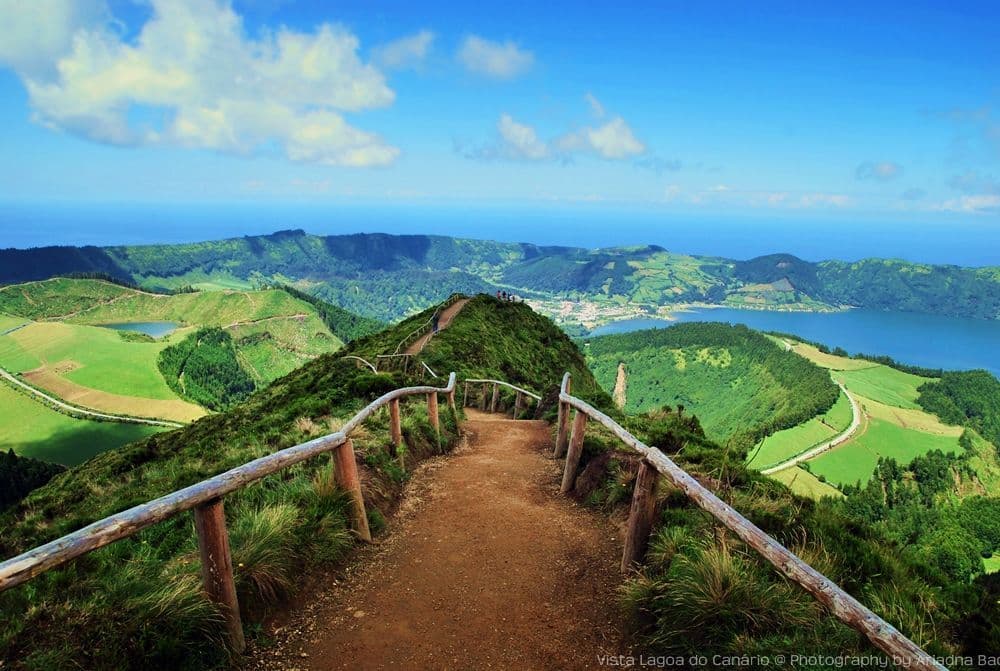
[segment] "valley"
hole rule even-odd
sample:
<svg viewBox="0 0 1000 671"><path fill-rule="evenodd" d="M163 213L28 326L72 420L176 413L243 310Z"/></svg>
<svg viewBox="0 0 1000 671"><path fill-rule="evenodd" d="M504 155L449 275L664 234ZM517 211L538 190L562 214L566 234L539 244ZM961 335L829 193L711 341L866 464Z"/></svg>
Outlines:
<svg viewBox="0 0 1000 671"><path fill-rule="evenodd" d="M134 425L96 420L103 413L183 424L195 421L217 408L202 395L190 396L179 382L165 377L162 363L165 351L175 349L205 328L219 328L233 344L234 365L244 372L247 390L262 387L320 355L340 349L345 341L333 331L342 329L343 337L353 337L366 326L348 313L313 299L305 300L279 289L158 294L98 279L61 278L0 288L0 366L23 383L59 400L95 414L75 412L37 398L8 381L2 383L13 406L23 411L32 401L31 422L4 421L0 446L14 448L17 453L72 464L167 427L145 427L139 432Z"/></svg>

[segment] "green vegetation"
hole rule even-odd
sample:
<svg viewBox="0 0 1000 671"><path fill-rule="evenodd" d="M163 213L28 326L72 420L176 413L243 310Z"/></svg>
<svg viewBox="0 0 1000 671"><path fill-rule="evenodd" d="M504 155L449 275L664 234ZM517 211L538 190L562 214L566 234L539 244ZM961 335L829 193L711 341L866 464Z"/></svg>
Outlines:
<svg viewBox="0 0 1000 671"><path fill-rule="evenodd" d="M915 458L935 450L955 454L963 452L957 437L937 435L910 430L884 420L872 419L857 437L844 445L815 457L808 462L810 471L819 476L824 476L828 482L840 485L849 485L869 482L880 458L891 458L902 464L908 464Z"/></svg>
<svg viewBox="0 0 1000 671"><path fill-rule="evenodd" d="M113 449L162 431L162 427L112 422L100 422L73 418L53 410L4 383L0 383L0 444L20 455L68 466L79 464L102 452Z"/></svg>
<svg viewBox="0 0 1000 671"><path fill-rule="evenodd" d="M840 434L850 426L852 417L850 403L846 395L841 392L836 402L830 409L821 415L808 420L791 428L776 432L765 438L759 446L753 448L748 456L748 465L762 470L791 458Z"/></svg>
<svg viewBox="0 0 1000 671"><path fill-rule="evenodd" d="M237 357L237 351L230 334L219 328L204 328L190 335L181 342L165 349L159 355L158 364L165 380L178 394L213 410L222 411L245 400L255 391L255 382L241 366Z"/></svg>
<svg viewBox="0 0 1000 671"><path fill-rule="evenodd" d="M63 466L17 455L11 448L5 453L0 451L0 511L22 499L26 494L48 482L51 478L65 470Z"/></svg>
<svg viewBox="0 0 1000 671"><path fill-rule="evenodd" d="M158 372L156 366L157 357L177 336L161 340L131 339L126 340L121 337L122 332L90 326L57 322L35 322L6 336L0 336L0 366L13 373L30 371L45 365L53 370L58 369L61 376L82 386L112 393L151 399L176 399L177 395L172 392Z"/></svg>
<svg viewBox="0 0 1000 671"><path fill-rule="evenodd" d="M970 426L1000 449L1000 380L984 370L960 372L945 372L939 381L927 382L919 388L918 402L924 409L937 415L946 423Z"/></svg>
<svg viewBox="0 0 1000 671"><path fill-rule="evenodd" d="M809 499L818 500L824 497L842 498L843 494L836 488L829 484L822 481L804 468L798 467L793 467L779 471L767 476L785 485L795 494Z"/></svg>
<svg viewBox="0 0 1000 671"><path fill-rule="evenodd" d="M930 380L882 365L877 365L872 367L855 370L834 372L834 378L839 381L850 391L860 396L896 407L916 409L920 407L916 402L919 393L916 389Z"/></svg>
<svg viewBox="0 0 1000 671"><path fill-rule="evenodd" d="M676 489L661 494L662 508L643 569L626 583L622 597L646 653L680 655L770 655L791 649L829 655L873 655L867 641L832 617L808 595L791 585L735 537L723 531ZM702 481L710 481L717 493L764 530L892 623L933 655L991 649L992 642L981 638L960 640L955 629L977 615L982 589L966 581L957 583L948 575L924 565L917 553L903 552L901 543L875 522L852 517L841 495L810 502L792 495L784 486L748 469L727 450L707 440L695 421L676 412L657 411L628 418L629 428L648 443L661 445L679 465ZM614 440L599 434L589 440L583 455L593 483L595 468L605 475L594 490L577 490L577 494L596 506L627 505L637 469L635 457L616 449Z"/></svg>
<svg viewBox="0 0 1000 671"><path fill-rule="evenodd" d="M261 236L188 244L98 248L47 248L31 250L0 250L0 283L23 282L78 271L103 273L153 289L193 287L212 289L243 289L286 283L351 311L387 322L422 309L454 292L493 292L499 287L547 301L586 301L601 310L619 311L625 305L638 314L655 314L659 307L703 303L759 308L829 310L849 305L881 310L900 310L995 319L1000 317L1000 271L996 268L965 268L883 260L807 262L784 253L742 261L677 254L656 246L586 249L458 239L439 236L363 234L319 237L294 230ZM559 307L550 307L552 315L560 314ZM564 320L585 320L578 315Z"/></svg>
<svg viewBox="0 0 1000 671"><path fill-rule="evenodd" d="M0 658L15 660L25 669L63 668L74 665L89 669L154 668L208 668L226 663L218 619L202 595L190 516L182 515L47 574L23 587L0 593ZM185 427L101 455L56 478L0 517L0 555L9 556L78 528L94 520L339 427L342 421L384 392L420 379L374 373L338 356L324 355L282 378L238 406ZM329 460L325 456L227 496L226 507L237 577L248 627L298 583L294 578L313 565L338 559L348 548L344 497L333 487ZM580 353L558 328L523 305L504 304L484 296L473 299L450 327L437 335L425 351L428 362L443 374L456 369L470 375L504 377L531 387L546 384L544 412L554 412L553 393L565 370L572 370L580 392L604 408L611 402L591 378ZM378 520L390 512L411 467L421 458L448 448L456 440L456 419L442 403L442 448L426 418L423 397L404 402L405 468L388 455L388 419L379 414L354 436L372 518ZM393 349L427 314L352 343L345 352L367 356Z"/></svg>
<svg viewBox="0 0 1000 671"><path fill-rule="evenodd" d="M825 371L793 353L788 352L761 334L744 327L725 324L690 322L669 327L589 339L588 360L595 376L605 389L613 388L619 362L625 362L628 373L627 403L624 409L633 413L673 404L697 415L709 436L719 440L731 440L745 451L765 436L794 426L830 409L836 402L839 392Z"/></svg>

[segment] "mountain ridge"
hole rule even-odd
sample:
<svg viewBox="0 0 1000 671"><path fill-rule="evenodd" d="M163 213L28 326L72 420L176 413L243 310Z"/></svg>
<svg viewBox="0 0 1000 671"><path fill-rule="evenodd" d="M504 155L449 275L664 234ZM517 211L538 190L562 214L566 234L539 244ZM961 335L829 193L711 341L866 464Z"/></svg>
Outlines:
<svg viewBox="0 0 1000 671"><path fill-rule="evenodd" d="M1000 266L967 267L872 257L856 261L806 261L786 252L741 260L676 253L654 245L589 249L491 241L435 235L396 235L377 233L317 236L296 228L268 234L194 243L97 247L50 247L0 250L0 283L17 283L70 273L99 272L151 289L254 287L283 283L356 313L388 322L409 315L454 293L512 291L537 301L544 312L558 317L560 301L586 301L598 307L627 306L638 314L656 314L659 310L691 303L770 309L834 310L854 307L994 319L1000 318Z"/></svg>

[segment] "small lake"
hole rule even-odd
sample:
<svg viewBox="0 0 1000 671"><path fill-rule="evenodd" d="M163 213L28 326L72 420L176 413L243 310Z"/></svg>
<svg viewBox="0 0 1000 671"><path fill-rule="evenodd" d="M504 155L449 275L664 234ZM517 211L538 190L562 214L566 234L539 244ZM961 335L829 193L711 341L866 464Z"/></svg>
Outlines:
<svg viewBox="0 0 1000 671"><path fill-rule="evenodd" d="M122 331L133 331L143 333L155 338L160 338L169 335L181 325L174 322L127 322L125 323L109 323L99 325L102 327Z"/></svg>
<svg viewBox="0 0 1000 671"><path fill-rule="evenodd" d="M833 347L841 347L851 353L882 354L908 364L951 370L985 368L1000 377L1000 321L984 320L902 312L887 312L859 309L830 313L764 311L723 308L707 308L673 313L675 321L641 318L618 321L597 328L590 334L595 336L629 332L642 329L666 327L679 322L705 321L737 323L762 331L778 331L792 334Z"/></svg>

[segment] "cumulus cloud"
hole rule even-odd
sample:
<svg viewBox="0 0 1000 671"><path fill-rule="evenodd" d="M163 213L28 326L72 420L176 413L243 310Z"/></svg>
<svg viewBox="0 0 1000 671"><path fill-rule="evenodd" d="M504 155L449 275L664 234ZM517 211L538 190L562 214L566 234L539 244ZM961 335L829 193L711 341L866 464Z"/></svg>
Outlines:
<svg viewBox="0 0 1000 671"><path fill-rule="evenodd" d="M569 163L574 156L587 154L610 160L623 160L642 154L646 151L645 145L638 140L626 122L618 116L603 124L566 133L547 141L542 140L534 127L517 121L510 114L502 114L497 124L498 139L492 144L470 150L458 148L460 152L468 158L485 159L496 159L500 158L539 161L554 159Z"/></svg>
<svg viewBox="0 0 1000 671"><path fill-rule="evenodd" d="M542 160L550 157L550 151L548 145L539 139L534 128L517 122L508 114L503 114L497 124L498 130L504 146L513 157L531 160Z"/></svg>
<svg viewBox="0 0 1000 671"><path fill-rule="evenodd" d="M867 161L862 163L856 168L855 175L858 180L870 180L884 182L893 180L902 175L904 169L899 164L888 161L877 162Z"/></svg>
<svg viewBox="0 0 1000 671"><path fill-rule="evenodd" d="M435 38L434 33L428 30L422 30L415 34L404 37L375 48L373 52L373 61L386 69L402 69L415 67L424 61L430 50Z"/></svg>
<svg viewBox="0 0 1000 671"><path fill-rule="evenodd" d="M380 70L358 58L359 40L344 27L324 23L311 33L284 28L266 32L256 39L246 36L241 17L223 0L151 0L152 15L133 40L125 40L107 19L81 23L75 2L46 1L58 26L72 25L68 45L60 32L45 49L50 67L43 67L41 51L28 49L31 21L23 22L23 3L0 0L0 21L20 32L0 49L0 59L18 73L27 88L36 120L48 126L100 142L121 145L177 145L246 155L277 146L288 159L340 166L377 166L391 164L400 152L375 134L352 127L341 114L389 106L395 99Z"/></svg>
<svg viewBox="0 0 1000 671"><path fill-rule="evenodd" d="M70 51L75 33L82 27L108 21L109 16L102 0L8 0L0 0L0 20L4 26L3 38L0 42L0 61L20 73L28 74L34 77L50 77L56 75L56 66L58 59Z"/></svg>
<svg viewBox="0 0 1000 671"><path fill-rule="evenodd" d="M534 62L534 55L512 41L494 42L475 35L470 35L464 39L457 53L458 60L468 71L498 79L511 79L529 70Z"/></svg>

